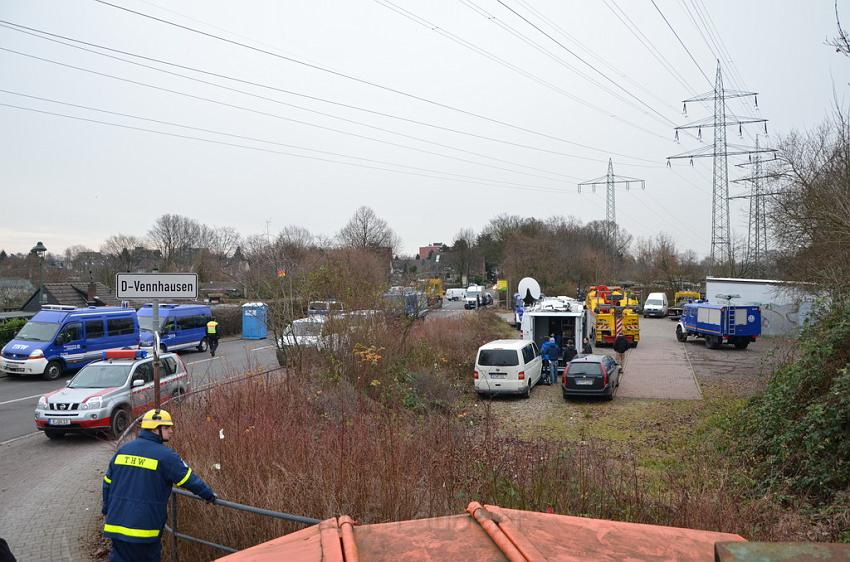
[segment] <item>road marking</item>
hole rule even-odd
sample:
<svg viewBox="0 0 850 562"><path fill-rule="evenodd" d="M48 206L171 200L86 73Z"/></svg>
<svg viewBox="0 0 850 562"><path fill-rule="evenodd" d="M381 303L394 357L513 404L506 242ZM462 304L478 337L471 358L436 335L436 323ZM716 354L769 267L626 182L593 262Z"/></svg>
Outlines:
<svg viewBox="0 0 850 562"><path fill-rule="evenodd" d="M273 345L267 345L269 346L265 346L257 348L252 349L249 351L255 352L261 350L273 348L276 347Z"/></svg>
<svg viewBox="0 0 850 562"><path fill-rule="evenodd" d="M40 394L38 395L34 395L16 399L0 402L0 406L16 402L27 400L34 398L38 398L42 396L44 394Z"/></svg>
<svg viewBox="0 0 850 562"><path fill-rule="evenodd" d="M220 359L220 357L213 357L207 359L190 362L187 362L187 365L197 364Z"/></svg>
<svg viewBox="0 0 850 562"><path fill-rule="evenodd" d="M0 441L0 446L10 444L16 441L21 440L34 435L41 433L40 431L34 431L34 432L17 437L1 442Z"/></svg>

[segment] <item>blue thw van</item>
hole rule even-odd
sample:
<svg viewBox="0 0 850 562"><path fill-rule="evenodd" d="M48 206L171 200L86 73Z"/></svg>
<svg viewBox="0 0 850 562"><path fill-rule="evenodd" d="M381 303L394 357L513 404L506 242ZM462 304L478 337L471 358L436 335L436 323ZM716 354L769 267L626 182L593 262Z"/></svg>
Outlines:
<svg viewBox="0 0 850 562"><path fill-rule="evenodd" d="M173 351L192 348L202 351L207 351L206 326L212 317L211 307L204 305L159 304L159 328L161 348L164 351ZM141 333L140 335L142 346L147 347L153 346L154 337L153 314L153 305L146 304L138 310L138 316Z"/></svg>
<svg viewBox="0 0 850 562"><path fill-rule="evenodd" d="M101 359L103 350L138 347L140 339L137 315L135 309L120 307L95 307L79 308L61 305L43 305L41 309L0 352L0 370L12 376L29 375L40 375L47 380L55 380L65 371L77 370L92 361Z"/></svg>

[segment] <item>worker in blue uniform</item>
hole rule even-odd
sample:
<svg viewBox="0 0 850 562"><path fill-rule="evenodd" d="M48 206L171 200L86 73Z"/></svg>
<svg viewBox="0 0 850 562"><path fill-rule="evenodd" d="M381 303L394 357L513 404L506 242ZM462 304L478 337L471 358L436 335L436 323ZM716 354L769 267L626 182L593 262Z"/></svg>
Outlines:
<svg viewBox="0 0 850 562"><path fill-rule="evenodd" d="M161 536L167 517L167 505L173 486L184 487L210 503L215 503L217 496L207 484L193 472L174 450L164 445L173 437L174 425L171 415L163 409L153 409L144 414L141 424L142 429L136 439L120 447L110 462L103 480L103 501L102 512L105 518L104 535L112 540L112 549L109 560L115 562L159 562L161 558Z"/></svg>

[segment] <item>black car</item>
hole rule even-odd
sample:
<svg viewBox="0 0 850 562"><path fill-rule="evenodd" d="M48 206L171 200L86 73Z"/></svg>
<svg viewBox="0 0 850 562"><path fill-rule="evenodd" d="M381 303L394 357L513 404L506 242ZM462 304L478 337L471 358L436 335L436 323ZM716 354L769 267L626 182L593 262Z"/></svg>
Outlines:
<svg viewBox="0 0 850 562"><path fill-rule="evenodd" d="M581 355L569 362L566 367L562 379L562 392L565 399L571 396L601 396L608 400L612 400L619 385L619 367L615 360L608 355L596 354Z"/></svg>

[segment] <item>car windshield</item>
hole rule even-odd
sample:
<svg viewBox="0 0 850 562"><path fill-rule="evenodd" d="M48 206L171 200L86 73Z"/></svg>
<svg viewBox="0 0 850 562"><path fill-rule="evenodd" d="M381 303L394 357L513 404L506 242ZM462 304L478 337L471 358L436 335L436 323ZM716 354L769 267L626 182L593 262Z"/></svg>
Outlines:
<svg viewBox="0 0 850 562"><path fill-rule="evenodd" d="M52 340L59 328L59 323L28 321L23 327L16 336L15 339L21 340L46 342Z"/></svg>
<svg viewBox="0 0 850 562"><path fill-rule="evenodd" d="M569 365L568 374L569 376L578 375L601 375L601 366L599 363L581 362L571 362Z"/></svg>
<svg viewBox="0 0 850 562"><path fill-rule="evenodd" d="M479 354L478 364L482 366L517 366L519 363L517 350L507 350L491 349L489 350L481 350Z"/></svg>
<svg viewBox="0 0 850 562"><path fill-rule="evenodd" d="M119 387L124 385L131 370L132 364L128 363L114 364L104 363L102 364L91 364L83 368L72 380L68 386L71 388L100 388Z"/></svg>
<svg viewBox="0 0 850 562"><path fill-rule="evenodd" d="M662 305L662 300L658 299L648 299L646 302L646 304L651 305Z"/></svg>
<svg viewBox="0 0 850 562"><path fill-rule="evenodd" d="M310 336L321 336L323 323L319 322L296 322L292 324L291 329L292 334L297 337Z"/></svg>
<svg viewBox="0 0 850 562"><path fill-rule="evenodd" d="M145 331L152 332L154 331L153 316L139 316L138 318L139 328L141 331ZM160 322L159 331L162 332L162 326L166 323L167 317L162 316L164 317L160 317Z"/></svg>

